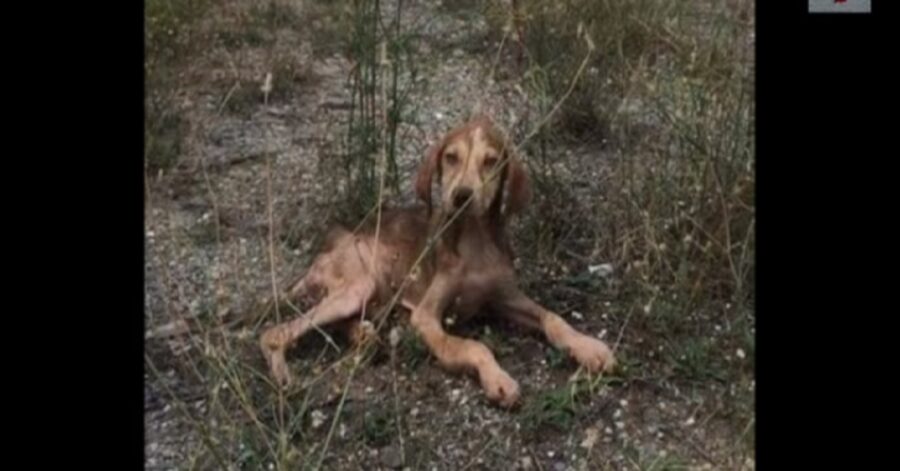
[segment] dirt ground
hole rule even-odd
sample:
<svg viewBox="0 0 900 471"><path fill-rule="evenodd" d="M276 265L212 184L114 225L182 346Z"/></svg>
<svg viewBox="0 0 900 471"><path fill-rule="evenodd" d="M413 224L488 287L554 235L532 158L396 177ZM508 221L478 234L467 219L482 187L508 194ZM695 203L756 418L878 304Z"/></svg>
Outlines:
<svg viewBox="0 0 900 471"><path fill-rule="evenodd" d="M444 373L410 333L400 311L382 332L375 356L354 374L341 402L354 357L343 339L310 334L290 353L289 361L301 384L284 395L280 412L278 394L254 373L265 373L265 364L256 347L262 321L241 322L246 312L271 293L273 279L281 287L302 274L325 230L322 214L333 200L334 188L320 177L338 149L349 107L347 80L352 64L314 34L318 25L310 24L313 33L279 28L270 47L303 67L288 93L255 101L234 112L222 103L236 78L261 83L270 57L263 46L215 47L185 67L176 105L188 126L176 166L148 176L146 214L146 367L145 405L147 469L220 469L208 443L229 451L224 461L235 469L275 469L276 464L252 433L256 427L274 427L279 415L299 418L286 437L296 468L313 467L330 437L321 467L328 469L531 469L535 470L630 469L754 469L753 372L748 353L737 347L693 354L655 333L644 332L630 311L602 292L573 293L565 287L580 274L613 284L620 271L599 275L586 268L606 262L590 252L557 268L522 265L534 295L581 330L616 345L625 371L612 377L587 379L540 338L504 323L484 320L452 328L490 344L500 363L522 385L522 406L510 412L488 404L474 379ZM411 87L413 108L399 132L398 162L404 196L395 203L411 202L411 176L427 145L472 110L476 101L514 134L522 134L516 123L534 106L511 79L486 80L498 44L488 40L487 24L476 15L417 0L405 6L404 21L419 28L420 83ZM557 164L589 202L591 185L603 184L604 149L600 144L556 149ZM241 372L255 412L240 411L240 401L227 402L220 390L234 388L235 382L208 372L197 357L220 356ZM709 305L690 314L699 334L713 338L739 328L722 319L729 305ZM226 435L214 432L228 419L215 410L236 408ZM396 327L401 343L391 347L388 332ZM330 430L340 406L340 417Z"/></svg>

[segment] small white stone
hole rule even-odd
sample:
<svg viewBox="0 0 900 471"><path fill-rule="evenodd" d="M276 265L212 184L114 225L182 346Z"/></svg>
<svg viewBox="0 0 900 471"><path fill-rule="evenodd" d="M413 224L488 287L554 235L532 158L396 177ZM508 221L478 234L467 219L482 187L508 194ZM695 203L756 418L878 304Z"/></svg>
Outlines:
<svg viewBox="0 0 900 471"><path fill-rule="evenodd" d="M391 330L389 336L389 342L392 348L396 348L400 341L400 331L399 327L394 326Z"/></svg>
<svg viewBox="0 0 900 471"><path fill-rule="evenodd" d="M312 426L315 429L319 428L320 426L324 424L326 417L324 413L320 410L315 410L311 412Z"/></svg>
<svg viewBox="0 0 900 471"><path fill-rule="evenodd" d="M685 423L686 426L690 426L694 425L695 421L696 420L692 417L691 417L687 419Z"/></svg>
<svg viewBox="0 0 900 471"><path fill-rule="evenodd" d="M624 408L627 407L628 403L629 402L625 399L623 399L619 401L620 406Z"/></svg>
<svg viewBox="0 0 900 471"><path fill-rule="evenodd" d="M595 265L590 265L588 268L589 273L593 275L595 274L601 277L607 277L613 273L613 268L612 264L606 263Z"/></svg>
<svg viewBox="0 0 900 471"><path fill-rule="evenodd" d="M606 336L608 332L607 329L604 329L596 336L600 339L604 339Z"/></svg>
<svg viewBox="0 0 900 471"><path fill-rule="evenodd" d="M616 421L615 424L616 428L621 430L624 429L625 423L622 421Z"/></svg>
<svg viewBox="0 0 900 471"><path fill-rule="evenodd" d="M572 311L571 316L576 319L578 320L582 320L583 319L583 315L577 311Z"/></svg>
<svg viewBox="0 0 900 471"><path fill-rule="evenodd" d="M580 445L582 448L589 449L593 448L599 438L599 431L594 427L590 427L585 430L585 437Z"/></svg>
<svg viewBox="0 0 900 471"><path fill-rule="evenodd" d="M736 356L741 359L743 360L746 356L745 352L741 349L739 347L736 352Z"/></svg>

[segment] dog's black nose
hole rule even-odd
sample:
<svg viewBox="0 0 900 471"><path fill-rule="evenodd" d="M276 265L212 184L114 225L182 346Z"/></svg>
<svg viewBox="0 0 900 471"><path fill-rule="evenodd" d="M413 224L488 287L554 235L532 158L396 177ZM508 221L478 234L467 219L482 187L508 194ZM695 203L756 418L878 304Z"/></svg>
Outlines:
<svg viewBox="0 0 900 471"><path fill-rule="evenodd" d="M453 201L455 207L458 208L462 207L465 203L472 195L473 192L471 188L461 187L454 190Z"/></svg>

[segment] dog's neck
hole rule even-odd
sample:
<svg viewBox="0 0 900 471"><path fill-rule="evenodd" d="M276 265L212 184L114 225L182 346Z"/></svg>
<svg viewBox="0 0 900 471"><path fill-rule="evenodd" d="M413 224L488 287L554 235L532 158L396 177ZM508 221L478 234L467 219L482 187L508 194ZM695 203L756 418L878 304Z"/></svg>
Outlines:
<svg viewBox="0 0 900 471"><path fill-rule="evenodd" d="M506 242L503 219L490 212L482 215L475 215L464 213L456 217L440 237L439 249L450 251L453 255L462 256L466 252L463 246L474 246L482 249L491 246L502 252L508 252L509 248ZM453 215L444 213L437 218L441 225L445 224Z"/></svg>

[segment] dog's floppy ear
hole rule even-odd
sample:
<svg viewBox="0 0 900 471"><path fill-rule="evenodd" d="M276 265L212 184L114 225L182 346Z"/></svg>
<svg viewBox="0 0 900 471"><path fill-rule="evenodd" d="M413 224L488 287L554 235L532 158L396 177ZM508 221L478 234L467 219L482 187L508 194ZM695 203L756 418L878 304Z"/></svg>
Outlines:
<svg viewBox="0 0 900 471"><path fill-rule="evenodd" d="M424 161L421 163L417 173L415 184L415 190L418 197L425 202L430 212L431 208L432 184L435 172L440 172L440 158L445 144L443 139L430 147L426 154Z"/></svg>
<svg viewBox="0 0 900 471"><path fill-rule="evenodd" d="M507 217L520 212L525 208L530 201L532 196L532 192L530 180L524 165L512 149L506 148L507 160L506 169L507 179L507 185L506 208L505 213Z"/></svg>

